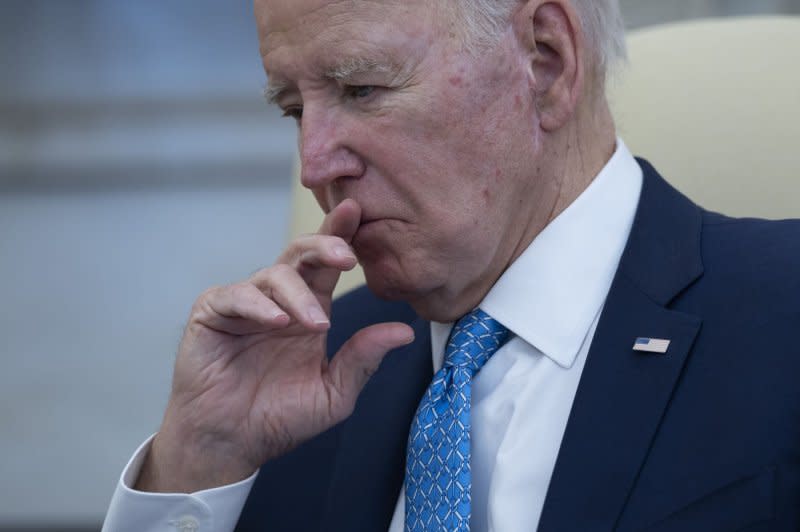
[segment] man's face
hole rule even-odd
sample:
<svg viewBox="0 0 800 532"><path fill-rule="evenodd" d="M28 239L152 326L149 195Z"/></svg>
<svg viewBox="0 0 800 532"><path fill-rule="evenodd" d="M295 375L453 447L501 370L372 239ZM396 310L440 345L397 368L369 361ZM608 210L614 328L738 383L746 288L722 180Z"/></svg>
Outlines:
<svg viewBox="0 0 800 532"><path fill-rule="evenodd" d="M527 58L510 27L494 48L473 56L464 51L456 23L427 0L370 1L362 0L255 0L262 55L274 101L298 121L303 184L311 189L326 213L347 197L356 200L362 208L362 223L352 242L372 289L381 296L407 300L426 317L440 320L453 319L478 304L485 292L538 231L555 203L556 185L536 176L541 140L532 98Z"/></svg>

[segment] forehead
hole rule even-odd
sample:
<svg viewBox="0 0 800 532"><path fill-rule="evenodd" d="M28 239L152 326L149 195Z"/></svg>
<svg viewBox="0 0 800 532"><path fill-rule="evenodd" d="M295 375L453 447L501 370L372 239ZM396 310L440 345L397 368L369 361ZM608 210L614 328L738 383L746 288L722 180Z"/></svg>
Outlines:
<svg viewBox="0 0 800 532"><path fill-rule="evenodd" d="M260 50L268 71L275 67L281 58L296 62L304 52L317 63L322 63L334 56L339 56L352 52L354 48L361 48L360 53L385 54L397 48L430 46L438 35L443 17L436 6L439 1L423 0L255 0L254 6L260 41ZM290 51L292 58L286 57Z"/></svg>
<svg viewBox="0 0 800 532"><path fill-rule="evenodd" d="M358 65L373 65L367 71L401 74L408 73L426 57L442 35L442 19L430 5L438 5L438 0L340 0L255 0L255 13L258 26L262 60L273 92L281 87L294 86L304 80L310 81L331 79L330 72L359 71Z"/></svg>
<svg viewBox="0 0 800 532"><path fill-rule="evenodd" d="M421 20L428 18L430 12L440 12L441 0L254 0L254 11L259 30L269 30L286 29L304 20L311 21L315 19L338 18L379 18L383 15L390 14L396 14L403 11L410 13L416 13Z"/></svg>

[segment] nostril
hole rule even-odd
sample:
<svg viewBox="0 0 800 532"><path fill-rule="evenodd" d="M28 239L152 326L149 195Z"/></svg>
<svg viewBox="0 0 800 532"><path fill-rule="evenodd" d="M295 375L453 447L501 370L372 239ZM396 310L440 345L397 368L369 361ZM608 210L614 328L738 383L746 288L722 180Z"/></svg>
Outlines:
<svg viewBox="0 0 800 532"><path fill-rule="evenodd" d="M322 187L330 185L339 180L348 180L357 179L364 175L366 166L362 159L351 150L341 147L337 149L315 154L304 154L301 163L301 183L308 188Z"/></svg>

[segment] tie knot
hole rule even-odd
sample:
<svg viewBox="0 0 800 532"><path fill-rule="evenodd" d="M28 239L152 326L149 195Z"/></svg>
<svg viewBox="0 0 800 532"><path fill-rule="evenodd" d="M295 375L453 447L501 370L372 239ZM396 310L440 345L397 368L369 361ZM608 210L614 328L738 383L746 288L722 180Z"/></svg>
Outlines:
<svg viewBox="0 0 800 532"><path fill-rule="evenodd" d="M504 326L480 309L476 309L463 317L456 323L450 336L445 352L444 367L448 366L469 369L473 375L477 373L494 353L508 340L509 332Z"/></svg>

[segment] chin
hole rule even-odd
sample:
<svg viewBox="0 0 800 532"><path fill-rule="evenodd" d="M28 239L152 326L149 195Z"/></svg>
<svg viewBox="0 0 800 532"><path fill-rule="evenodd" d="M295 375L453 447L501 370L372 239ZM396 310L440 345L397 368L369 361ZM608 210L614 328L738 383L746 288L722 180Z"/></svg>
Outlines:
<svg viewBox="0 0 800 532"><path fill-rule="evenodd" d="M365 266L365 275L367 284L370 289L375 295L384 300L401 301L411 302L416 296L416 288L410 284L397 279L391 276L382 275L379 273L367 273L367 269Z"/></svg>
<svg viewBox="0 0 800 532"><path fill-rule="evenodd" d="M446 283L442 281L437 281L434 277L418 272L418 276L411 278L397 274L397 270L383 269L375 265L363 264L368 288L379 298L388 301L402 301L410 305L419 316L426 320L432 321L445 322L453 321L464 313L459 311L457 307L446 295L447 290Z"/></svg>
<svg viewBox="0 0 800 532"><path fill-rule="evenodd" d="M408 276L403 269L394 264L388 264L385 259L378 261L362 261L362 265L368 286L373 293L382 299L408 302L411 303L424 297L435 290L435 283L431 283L430 278L416 270L413 276Z"/></svg>

